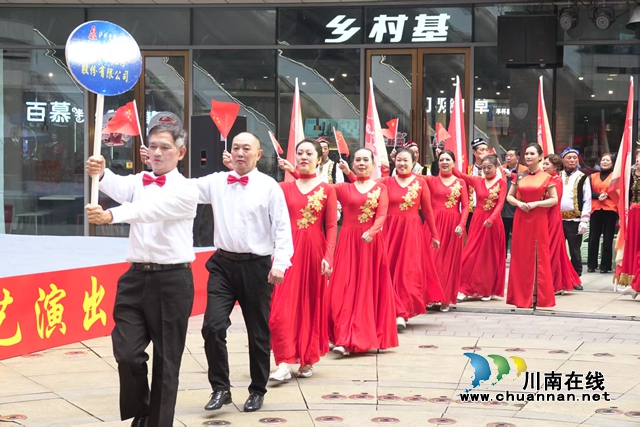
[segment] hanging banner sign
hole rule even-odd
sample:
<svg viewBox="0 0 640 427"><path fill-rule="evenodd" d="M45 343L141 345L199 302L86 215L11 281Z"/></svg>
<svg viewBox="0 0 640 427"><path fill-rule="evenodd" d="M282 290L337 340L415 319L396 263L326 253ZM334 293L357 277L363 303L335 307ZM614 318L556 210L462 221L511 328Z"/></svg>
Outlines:
<svg viewBox="0 0 640 427"><path fill-rule="evenodd" d="M105 21L91 21L78 26L69 36L66 46L66 54L67 64L74 78L86 89L100 95L114 96L129 91L136 83L141 75L142 67L142 60L139 48L133 37L125 30L119 26Z"/></svg>

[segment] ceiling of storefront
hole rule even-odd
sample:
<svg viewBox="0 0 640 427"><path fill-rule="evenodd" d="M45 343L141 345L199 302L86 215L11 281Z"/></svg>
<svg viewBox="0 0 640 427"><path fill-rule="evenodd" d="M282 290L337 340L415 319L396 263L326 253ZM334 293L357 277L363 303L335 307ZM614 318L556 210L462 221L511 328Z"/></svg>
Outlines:
<svg viewBox="0 0 640 427"><path fill-rule="evenodd" d="M443 5L451 1L449 0L0 0L0 4L18 4L22 5L35 4L52 4L56 5L71 4L97 5L108 4L138 5L151 4L171 5L174 4L179 5L190 4L195 5L218 4L246 5L253 4L272 4L276 5L297 4L318 4L331 3L335 4L344 3L358 4L375 3L384 3L390 5L397 3L407 4L410 3L418 3L422 5L432 4ZM457 0L455 4L472 3L500 3L506 0ZM529 2L538 4L547 2L543 0L520 0L519 3L523 2L525 3Z"/></svg>

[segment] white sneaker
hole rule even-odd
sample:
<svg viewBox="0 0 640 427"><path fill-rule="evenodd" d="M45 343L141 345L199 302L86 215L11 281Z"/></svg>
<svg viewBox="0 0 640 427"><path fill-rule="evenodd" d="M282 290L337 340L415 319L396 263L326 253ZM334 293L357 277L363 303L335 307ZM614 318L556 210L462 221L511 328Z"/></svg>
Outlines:
<svg viewBox="0 0 640 427"><path fill-rule="evenodd" d="M299 378L300 377L305 378L309 378L313 375L313 371L311 366L309 365L305 365L299 369L297 374Z"/></svg>
<svg viewBox="0 0 640 427"><path fill-rule="evenodd" d="M331 352L335 347L335 346L334 344L330 342L329 344L329 348Z"/></svg>
<svg viewBox="0 0 640 427"><path fill-rule="evenodd" d="M405 320L401 317L397 317L396 322L398 331L399 330L407 329L406 328L407 326Z"/></svg>
<svg viewBox="0 0 640 427"><path fill-rule="evenodd" d="M349 354L349 352L342 346L335 346L332 351L337 354L344 356L348 356Z"/></svg>
<svg viewBox="0 0 640 427"><path fill-rule="evenodd" d="M446 305L441 305L440 308L440 312L447 312L451 309L450 308L448 304Z"/></svg>
<svg viewBox="0 0 640 427"><path fill-rule="evenodd" d="M491 301L492 298L489 296L485 297L481 297L481 301Z"/></svg>
<svg viewBox="0 0 640 427"><path fill-rule="evenodd" d="M638 292L634 290L631 286L627 286L621 293L624 295L628 295L632 297L634 299L638 296Z"/></svg>
<svg viewBox="0 0 640 427"><path fill-rule="evenodd" d="M272 373L271 373L269 378L278 381L284 381L292 378L288 363L282 363L278 366L277 370Z"/></svg>
<svg viewBox="0 0 640 427"><path fill-rule="evenodd" d="M464 294L459 292L457 296L457 301L461 302L466 300L468 298L467 295Z"/></svg>

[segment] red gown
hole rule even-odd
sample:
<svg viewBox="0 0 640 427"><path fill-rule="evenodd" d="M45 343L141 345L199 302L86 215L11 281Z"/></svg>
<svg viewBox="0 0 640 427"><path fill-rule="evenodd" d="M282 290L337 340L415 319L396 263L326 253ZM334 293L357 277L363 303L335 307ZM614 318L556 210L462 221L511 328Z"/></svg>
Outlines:
<svg viewBox="0 0 640 427"><path fill-rule="evenodd" d="M436 272L432 255L424 243L422 221L419 214L421 208L424 217L426 226L438 241L440 240L435 226L434 217L431 205L431 194L427 184L421 177L415 176L413 180L406 187L402 187L394 176L381 179L387 188L389 199L389 207L387 217L383 228L395 297L395 307L396 317L401 317L406 320L417 315L425 313L425 301L431 302L442 301L443 295ZM425 281L425 268L430 272Z"/></svg>
<svg viewBox="0 0 640 427"><path fill-rule="evenodd" d="M515 213L514 218L510 268L508 282L507 303L515 305L520 308L529 308L533 306L534 283L537 283L537 307L551 307L555 305L555 298L551 273L548 235L549 234L547 208L535 208L527 213L518 208ZM543 199L549 187L555 185L550 175L539 170L534 175L527 172L519 174L515 183L517 190L516 198L521 201L528 202L539 201Z"/></svg>
<svg viewBox="0 0 640 427"><path fill-rule="evenodd" d="M465 295L475 297L504 296L504 291L506 275L506 257L505 236L501 213L506 197L506 183L503 179L499 179L488 189L484 177L465 175L455 169L454 173L461 178L470 186L474 188L477 202L471 222L468 234L468 239L462 253L462 267L460 292ZM491 227L487 227L483 224L487 221L491 222Z"/></svg>
<svg viewBox="0 0 640 427"><path fill-rule="evenodd" d="M367 351L371 349L384 349L398 346L398 340L393 291L383 236L379 234L387 216L388 202L387 188L379 182L365 194L360 193L353 183L334 184L338 200L342 206L343 220L336 250L334 271L329 281L328 301L329 339L337 346L343 346L348 351L354 353ZM374 239L369 243L363 242L362 235L366 230Z"/></svg>
<svg viewBox="0 0 640 427"><path fill-rule="evenodd" d="M640 254L640 178L633 170L630 178L629 201L629 208L627 214L627 226L625 238L622 262L621 266L616 266L616 277L619 285L626 286L631 284L633 289L637 291L640 287L637 277L638 258Z"/></svg>
<svg viewBox="0 0 640 427"><path fill-rule="evenodd" d="M425 228L425 246L430 248L435 264L438 268L437 273L444 295L443 304L456 304L461 278L461 257L464 238L455 236L455 228L460 225L464 231L469 211L468 208L469 198L466 184L463 180L458 178L449 186L445 185L439 177L425 176L429 185L432 197L432 205L435 216L436 229L441 239L439 251L431 247L431 232Z"/></svg>
<svg viewBox="0 0 640 427"><path fill-rule="evenodd" d="M574 286L580 285L582 282L572 265L567 252L560 208L560 202L552 207L547 209L548 217L550 256L551 268L553 280L554 292L564 291L573 291ZM561 177L556 173L552 177L558 196L558 200L562 200L563 186Z"/></svg>
<svg viewBox="0 0 640 427"><path fill-rule="evenodd" d="M302 194L295 181L280 184L284 192L290 217L294 249L294 254L291 260L292 265L286 272L283 282L275 287L272 299L270 319L271 341L276 364L285 363L307 365L314 365L328 350L328 335L326 311L324 301L327 281L326 276L321 274L321 265L323 258L332 266L337 232L337 204L335 191L332 186L322 182L306 194Z"/></svg>

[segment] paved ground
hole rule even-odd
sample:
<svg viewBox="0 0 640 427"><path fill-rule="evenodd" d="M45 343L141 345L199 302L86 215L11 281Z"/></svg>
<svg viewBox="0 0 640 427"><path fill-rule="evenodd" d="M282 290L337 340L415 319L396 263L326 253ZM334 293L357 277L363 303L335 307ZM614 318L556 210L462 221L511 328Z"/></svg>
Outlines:
<svg viewBox="0 0 640 427"><path fill-rule="evenodd" d="M249 372L245 333L241 313L236 309L229 335L229 345L234 404L212 414L202 410L210 392L205 370L206 362L200 330L202 316L192 318L183 363L175 426L229 425L242 426L266 425L258 421L266 418L286 420L285 426L374 426L376 418L406 426L447 425L452 422L459 426L613 426L640 426L640 324L634 321L534 315L448 312L431 312L412 320L400 337L400 347L377 354L373 353L343 358L330 353L317 365L312 379L296 379L270 388L262 411L246 414L240 411L248 393ZM30 357L18 357L0 362L0 416L23 413L27 418L16 422L26 426L129 425L118 420L118 380L109 337L104 337L35 354ZM604 376L604 386L613 402L511 402L504 404L459 403L459 394L470 387L474 371L464 352L522 357L527 363L528 372L582 374L601 372ZM499 392L522 392L526 373L517 378L512 360L512 371L494 386L482 384L479 388L494 397ZM320 417L340 417L341 423L325 423ZM497 379L494 371L491 382Z"/></svg>

